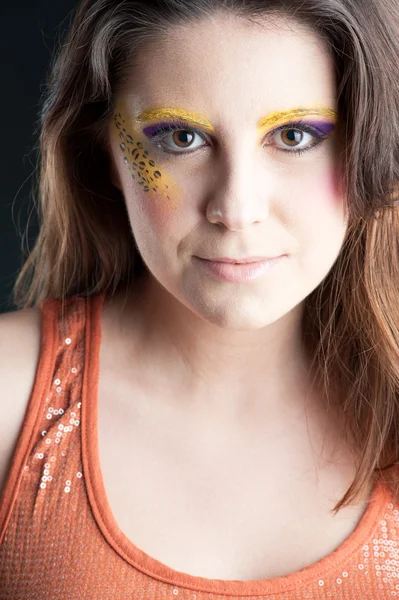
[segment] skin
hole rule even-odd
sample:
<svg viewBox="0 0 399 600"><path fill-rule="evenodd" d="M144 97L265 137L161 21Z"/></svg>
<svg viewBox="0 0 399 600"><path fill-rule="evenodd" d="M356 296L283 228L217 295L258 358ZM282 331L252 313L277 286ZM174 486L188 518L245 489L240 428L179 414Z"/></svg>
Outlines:
<svg viewBox="0 0 399 600"><path fill-rule="evenodd" d="M311 388L300 332L305 298L323 281L340 253L347 229L346 206L334 130L336 107L334 67L320 39L294 22L270 20L259 26L231 16L214 15L208 20L168 29L168 37L145 48L127 86L116 100L116 112L123 121L122 133L141 143L142 176L136 176L130 156L122 148L114 117L109 123L110 177L123 194L134 240L149 270L129 291L112 297L103 308L99 382L99 447L105 484L115 518L126 535L151 556L182 572L218 579L255 579L280 576L301 569L334 551L352 532L367 506L371 485L357 504L333 516L330 511L352 483L356 466L342 439L343 423L333 417L320 391ZM217 281L199 269L191 257L270 255L288 253L286 261L260 279L243 284ZM282 142L292 148L292 136L272 131L293 118L302 118L330 134L323 143L298 156L282 151ZM204 135L192 137L193 152L178 155L165 152L172 145L175 151L180 138L169 133L158 148L148 140L149 128L185 115ZM158 169L157 190L143 181ZM187 535L198 542L187 554Z"/></svg>
<svg viewBox="0 0 399 600"><path fill-rule="evenodd" d="M333 63L321 40L310 30L282 19L258 26L232 16L215 16L194 25L171 28L166 39L150 45L131 77L131 83L118 96L116 112L124 119L126 134L142 141L144 150L162 175L163 188L146 191L132 176L112 119L109 130L112 181L123 193L134 239L149 271L128 297L120 301L113 325L119 348L117 370L125 376L130 369L138 372L150 397L208 419L240 427L264 417L275 424L303 411L305 397L317 398L308 389L308 369L300 339L300 327L305 298L323 281L339 255L347 229L345 192L342 188L336 141L333 134L315 148L298 156L281 151L282 137L267 138L269 133L295 116L333 131L337 108ZM192 256L274 256L284 253L289 256L259 280L241 284L217 281L194 264ZM166 113L174 108L196 122L204 137L196 135L191 154L170 154L152 145L142 131L151 124L176 118ZM169 133L166 144L176 149Z"/></svg>

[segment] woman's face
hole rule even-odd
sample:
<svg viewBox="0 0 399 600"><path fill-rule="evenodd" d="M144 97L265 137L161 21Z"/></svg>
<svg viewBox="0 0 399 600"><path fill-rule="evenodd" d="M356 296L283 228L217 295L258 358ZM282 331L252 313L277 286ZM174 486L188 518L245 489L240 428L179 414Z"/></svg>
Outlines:
<svg viewBox="0 0 399 600"><path fill-rule="evenodd" d="M160 303L165 294L208 322L230 329L257 329L275 321L299 305L320 283L330 270L341 249L347 228L345 196L342 188L334 129L336 124L336 95L333 63L319 38L311 31L294 22L272 19L262 27L232 16L218 15L208 21L172 28L166 39L153 44L142 53L140 66L131 73L131 83L119 97L109 129L113 168L113 181L122 190L136 244L159 293ZM206 268L209 263L197 259L223 258L274 257L286 255L261 275L250 279L227 280Z"/></svg>

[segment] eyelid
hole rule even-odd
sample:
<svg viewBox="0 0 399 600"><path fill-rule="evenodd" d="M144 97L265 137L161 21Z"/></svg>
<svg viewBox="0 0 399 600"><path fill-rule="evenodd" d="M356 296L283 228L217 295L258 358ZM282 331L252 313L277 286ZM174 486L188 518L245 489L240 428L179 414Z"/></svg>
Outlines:
<svg viewBox="0 0 399 600"><path fill-rule="evenodd" d="M192 131L200 135L206 136L207 134L209 137L210 134L186 122L182 121L175 120L169 123L165 122L151 126L146 127L142 130L145 136L152 139L162 133L170 131L179 130L183 130ZM152 128L156 130L153 134L144 133L145 131Z"/></svg>
<svg viewBox="0 0 399 600"><path fill-rule="evenodd" d="M170 123L166 123L161 127L152 135L144 134L151 139L162 133L181 129L195 132L199 135L209 138L211 134L193 126L186 122L176 120ZM296 120L287 122L269 130L266 135L267 138L274 133L285 129L294 128L298 126L302 127L306 127L311 131L315 131L325 136L332 132L324 133L317 125L317 121L313 121L302 119L298 119ZM331 125L333 131L335 127L335 123L332 121L327 125ZM321 120L320 125L324 125L327 123ZM154 125L153 128L156 129L158 125ZM146 128L144 129L149 129L150 127Z"/></svg>
<svg viewBox="0 0 399 600"><path fill-rule="evenodd" d="M281 131L292 129L298 129L306 132L310 134L317 133L320 138L325 138L329 136L333 131L335 127L335 122L328 123L328 125L331 125L331 131L325 132L319 127L317 126L317 122L300 119L302 120L292 121L279 126L274 129L270 130L266 136L266 138L277 133ZM320 122L320 126L327 124L324 122Z"/></svg>

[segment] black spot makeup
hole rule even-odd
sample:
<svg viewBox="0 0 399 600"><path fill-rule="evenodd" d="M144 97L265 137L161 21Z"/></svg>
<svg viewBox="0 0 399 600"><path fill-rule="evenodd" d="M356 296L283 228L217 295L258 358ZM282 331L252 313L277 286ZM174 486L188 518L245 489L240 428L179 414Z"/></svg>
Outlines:
<svg viewBox="0 0 399 600"><path fill-rule="evenodd" d="M169 174L164 169L157 166L156 157L151 156L151 149L135 130L133 124L133 120L129 119L123 103L121 101L118 105L113 117L113 131L118 140L118 145L123 156L123 160L130 172L132 179L140 185L143 192L160 197L164 200L172 207L177 206L180 200L180 190Z"/></svg>

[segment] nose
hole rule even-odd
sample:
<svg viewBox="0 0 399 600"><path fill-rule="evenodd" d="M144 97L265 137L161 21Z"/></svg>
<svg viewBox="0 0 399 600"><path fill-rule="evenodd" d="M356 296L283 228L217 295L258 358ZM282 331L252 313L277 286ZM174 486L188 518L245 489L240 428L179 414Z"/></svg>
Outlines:
<svg viewBox="0 0 399 600"><path fill-rule="evenodd" d="M245 156L241 151L229 163L224 165L216 163L215 169L218 173L216 180L212 188L211 196L206 207L206 217L210 223L222 225L232 231L239 231L260 223L269 217L270 201L272 193L272 183L264 163L262 164L247 152Z"/></svg>

